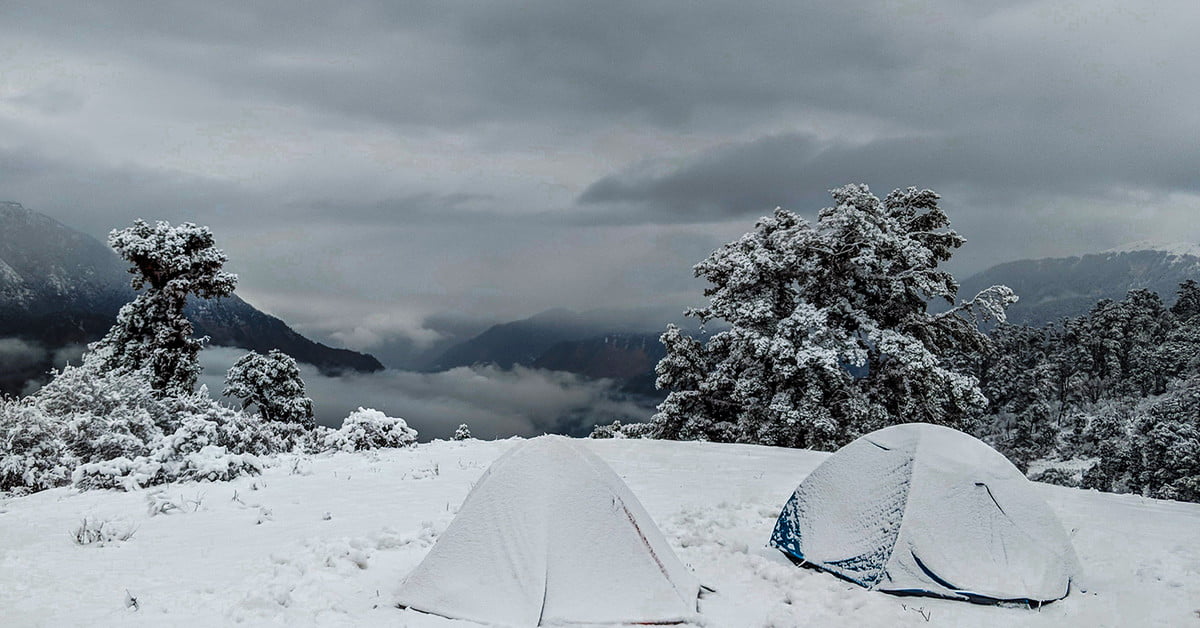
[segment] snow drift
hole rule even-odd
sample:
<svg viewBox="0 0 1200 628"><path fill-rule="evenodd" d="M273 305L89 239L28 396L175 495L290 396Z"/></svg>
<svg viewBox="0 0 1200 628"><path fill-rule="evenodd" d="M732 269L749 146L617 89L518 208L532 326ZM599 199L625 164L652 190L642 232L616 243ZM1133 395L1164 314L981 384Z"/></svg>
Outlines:
<svg viewBox="0 0 1200 628"><path fill-rule="evenodd" d="M782 510L770 542L786 554L870 588L898 594L921 594L977 601L1050 601L1066 597L1079 566L1069 539L1052 510L1023 475L1006 458L981 441L951 428L915 423L885 428L857 439L831 456L804 480Z"/></svg>
<svg viewBox="0 0 1200 628"><path fill-rule="evenodd" d="M465 500L460 511L421 564L402 584L398 601L401 606L448 617L494 624L526 626L560 623L665 623L685 621L695 615L700 584L677 557L635 496L609 466L584 447L564 437L544 436L515 446L488 469Z"/></svg>

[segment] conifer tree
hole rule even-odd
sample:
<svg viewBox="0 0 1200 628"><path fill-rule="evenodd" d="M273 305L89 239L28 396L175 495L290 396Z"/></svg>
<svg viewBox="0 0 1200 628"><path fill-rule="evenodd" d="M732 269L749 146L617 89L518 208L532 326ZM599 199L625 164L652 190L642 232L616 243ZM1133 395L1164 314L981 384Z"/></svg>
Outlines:
<svg viewBox="0 0 1200 628"><path fill-rule="evenodd" d="M782 208L758 221L753 231L715 251L695 267L695 274L708 281L709 305L687 312L705 324L718 321L730 326L701 343L670 326L662 338L668 353L657 368L659 387L671 391L653 419L658 437L752 442L797 447L833 448L864 432L887 424L919 421L959 426L965 418L979 414L986 403L974 378L953 369L946 359L953 351L979 350L988 342L977 326L984 319L1004 320L1004 309L1016 299L1008 288L996 285L964 303L956 303L957 285L950 273L939 268L962 243L931 190L898 189L881 201L864 185L850 185L831 191L836 205L822 210L815 225ZM947 310L930 311L931 300L945 301Z"/></svg>
<svg viewBox="0 0 1200 628"><path fill-rule="evenodd" d="M257 407L263 420L297 424L307 429L315 428L312 400L307 397L305 387L296 360L284 353L274 349L266 355L250 352L238 360L228 371L223 396L231 396L241 399L243 409L253 405Z"/></svg>
<svg viewBox="0 0 1200 628"><path fill-rule="evenodd" d="M108 244L122 257L131 263L132 285L134 290L145 290L120 310L117 321L104 338L91 346L87 364L102 371L131 372L145 369L155 390L165 396L191 393L201 368L197 358L203 342L193 337L193 328L183 312L188 296L206 298L228 296L233 292L238 277L222 271L226 255L214 246L213 235L208 228L189 223L172 226L162 220L152 225L138 218L131 227L110 232Z"/></svg>

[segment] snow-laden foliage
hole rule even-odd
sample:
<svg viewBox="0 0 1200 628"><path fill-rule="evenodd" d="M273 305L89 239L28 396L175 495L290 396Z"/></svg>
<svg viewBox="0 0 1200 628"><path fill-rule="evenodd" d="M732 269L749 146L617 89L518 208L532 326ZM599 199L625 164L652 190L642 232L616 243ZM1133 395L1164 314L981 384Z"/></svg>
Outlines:
<svg viewBox="0 0 1200 628"><path fill-rule="evenodd" d="M94 365L68 366L54 375L50 382L31 397L32 403L60 426L62 436L68 449L81 461L93 461L122 457L134 457L147 454L153 442L165 431L174 429L178 418L167 410L163 400L150 385L147 372L100 371Z"/></svg>
<svg viewBox="0 0 1200 628"><path fill-rule="evenodd" d="M633 423L623 424L620 420L616 420L612 423L607 425L596 425L588 438L600 439L646 438L651 436L655 425L648 423Z"/></svg>
<svg viewBox="0 0 1200 628"><path fill-rule="evenodd" d="M309 432L297 424L261 421L257 416L217 404L203 387L197 392L163 397L152 388L146 372L97 371L93 365L63 368L47 386L25 399L0 401L0 491L23 493L72 483L79 488L134 488L176 481L227 479L246 473L256 473L262 468L262 456L311 447Z"/></svg>
<svg viewBox="0 0 1200 628"><path fill-rule="evenodd" d="M68 451L58 431L48 421L40 409L24 400L0 398L0 492L27 493L64 485L70 481L71 472L77 461Z"/></svg>
<svg viewBox="0 0 1200 628"><path fill-rule="evenodd" d="M382 411L360 407L345 418L340 429L328 433L325 438L324 448L329 450L354 451L383 448L395 448L404 447L416 443L417 431L409 427L403 419L386 416Z"/></svg>
<svg viewBox="0 0 1200 628"><path fill-rule="evenodd" d="M916 421L955 426L981 413L986 403L975 378L954 369L945 358L956 351L981 349L987 342L977 323L989 319L1004 320L1004 308L1016 299L1008 288L996 285L964 303L956 303L957 285L952 276L939 268L963 242L929 190L896 190L881 201L864 185L850 185L831 191L836 205L822 210L815 225L782 208L758 221L753 232L723 246L694 268L696 275L708 281L708 306L687 312L705 324L718 320L730 326L700 342L671 325L662 336L668 354L656 367L658 387L671 391L653 420L658 437L750 442L793 447L835 448L860 434L890 424ZM935 299L946 302L946 311L931 312L928 304Z"/></svg>
<svg viewBox="0 0 1200 628"><path fill-rule="evenodd" d="M245 474L258 474L262 468L260 457L295 449L299 444L296 435L276 430L276 425L260 421L257 417L217 404L203 389L195 394L168 399L162 406L175 420L177 427L173 431L162 434L150 444L150 450L144 455L115 457L81 464L73 473L73 483L81 489L110 488L131 489L177 481L196 480L225 480Z"/></svg>
<svg viewBox="0 0 1200 628"><path fill-rule="evenodd" d="M232 295L237 277L221 270L226 260L225 254L214 246L213 235L208 228L189 223L173 226L163 220L152 225L139 219L130 227L109 233L108 244L122 257L131 263L132 285L136 290L146 290L120 309L116 323L104 338L92 345L90 358L101 370L130 372L145 369L151 373L151 386L162 395L192 392L200 369L197 357L202 345L201 341L192 337L194 329L182 312L189 295L207 298Z"/></svg>
<svg viewBox="0 0 1200 628"><path fill-rule="evenodd" d="M1107 413L1096 417L1089 427L1089 437L1096 445L1097 463L1084 474L1083 483L1085 487L1108 491L1135 492L1158 498L1200 502L1200 375L1174 384L1165 394L1147 399L1131 407L1125 405L1120 412Z"/></svg>
<svg viewBox="0 0 1200 628"><path fill-rule="evenodd" d="M461 441L471 439L472 437L468 424L462 423L456 430L452 438L457 441Z"/></svg>
<svg viewBox="0 0 1200 628"><path fill-rule="evenodd" d="M0 411L0 490L19 492L37 491L70 483L73 471L78 465L118 458L128 458L148 455L165 429L173 429L178 418L170 413L141 372L100 372L93 366L67 366L37 393L21 400L6 400Z"/></svg>
<svg viewBox="0 0 1200 628"><path fill-rule="evenodd" d="M298 424L309 430L315 426L312 401L307 395L297 362L287 354L273 349L267 355L251 352L242 357L229 369L225 382L224 396L230 396L240 399L243 409L256 405L263 420Z"/></svg>

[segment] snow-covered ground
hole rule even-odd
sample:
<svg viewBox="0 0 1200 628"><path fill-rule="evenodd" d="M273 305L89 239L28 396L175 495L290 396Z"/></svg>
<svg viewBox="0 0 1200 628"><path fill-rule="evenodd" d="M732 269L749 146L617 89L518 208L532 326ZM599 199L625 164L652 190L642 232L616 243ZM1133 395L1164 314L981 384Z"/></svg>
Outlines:
<svg viewBox="0 0 1200 628"><path fill-rule="evenodd" d="M0 502L0 626L157 626L274 625L459 627L473 625L394 608L394 596L400 582L422 559L484 469L515 441L436 442L410 449L283 459L261 476L220 483L188 483L129 493L59 489ZM924 598L901 598L865 590L824 573L794 567L776 551L765 547L779 509L796 486L827 454L754 446L620 440L584 441L630 485L682 559L714 593L704 595L694 625L707 627L810 626L1171 626L1200 625L1200 506L1037 485L1071 533L1086 575L1085 589L1039 610L993 607ZM133 532L129 539L78 545L73 534L85 518L104 535Z"/></svg>

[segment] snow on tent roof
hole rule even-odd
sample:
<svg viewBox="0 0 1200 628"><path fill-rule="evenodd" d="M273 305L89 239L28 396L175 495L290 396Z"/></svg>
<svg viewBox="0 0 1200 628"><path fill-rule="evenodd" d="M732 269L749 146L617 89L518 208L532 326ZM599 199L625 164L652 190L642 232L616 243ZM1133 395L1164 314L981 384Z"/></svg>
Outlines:
<svg viewBox="0 0 1200 628"><path fill-rule="evenodd" d="M915 422L887 428L863 436L834 453L801 483L778 518L770 543L793 558L821 568L872 589L901 594L920 594L977 601L1052 601L1066 596L1079 567L1073 547L1054 513L1015 466L988 445L955 429Z"/></svg>
<svg viewBox="0 0 1200 628"><path fill-rule="evenodd" d="M492 624L527 626L558 623L668 623L685 621L695 615L700 584L678 558L635 496L607 464L581 445L563 437L543 436L517 445L490 466L467 497L457 515L423 561L401 585L398 605L434 614Z"/></svg>

